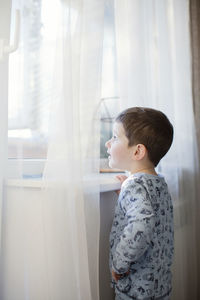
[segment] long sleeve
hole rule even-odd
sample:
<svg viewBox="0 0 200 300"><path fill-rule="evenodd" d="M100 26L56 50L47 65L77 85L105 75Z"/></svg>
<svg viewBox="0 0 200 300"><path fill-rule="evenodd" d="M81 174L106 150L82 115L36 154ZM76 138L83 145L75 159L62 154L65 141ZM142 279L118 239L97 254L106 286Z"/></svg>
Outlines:
<svg viewBox="0 0 200 300"><path fill-rule="evenodd" d="M124 188L121 192L119 198L119 202L120 206L124 213L124 217L126 221L119 240L113 255L113 270L120 274L124 273L128 271L131 263L136 262L144 253L150 245L153 229L155 224L154 213L149 199L145 189L141 185L135 184Z"/></svg>

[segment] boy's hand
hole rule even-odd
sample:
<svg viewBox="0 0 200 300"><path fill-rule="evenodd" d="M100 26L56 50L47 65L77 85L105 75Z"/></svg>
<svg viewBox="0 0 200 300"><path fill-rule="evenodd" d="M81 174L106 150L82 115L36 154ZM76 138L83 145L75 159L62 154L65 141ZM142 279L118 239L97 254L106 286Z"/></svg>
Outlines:
<svg viewBox="0 0 200 300"><path fill-rule="evenodd" d="M128 177L124 175L117 175L116 178L120 181L121 185L122 185L122 184ZM120 191L121 190L116 190L116 192L119 196Z"/></svg>
<svg viewBox="0 0 200 300"><path fill-rule="evenodd" d="M127 273L121 274L117 274L113 269L112 271L112 275L113 279L117 282L118 280L127 275L131 272L129 271L125 272Z"/></svg>

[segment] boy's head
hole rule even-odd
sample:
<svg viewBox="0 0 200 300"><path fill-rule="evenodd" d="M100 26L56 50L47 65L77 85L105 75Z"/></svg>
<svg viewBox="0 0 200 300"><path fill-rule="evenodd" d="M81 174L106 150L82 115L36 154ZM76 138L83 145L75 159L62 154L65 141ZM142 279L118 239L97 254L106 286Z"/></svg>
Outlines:
<svg viewBox="0 0 200 300"><path fill-rule="evenodd" d="M173 126L165 115L160 111L154 109L141 107L132 107L134 108L129 108L121 112L116 118L114 128L117 126L117 130L120 129L123 142L121 140L121 144L127 143L127 150L134 146L139 145L144 146L147 153L148 159L153 165L155 168L163 156L167 153L172 143L173 139ZM108 152L112 139L106 143L106 147L108 147ZM129 156L129 153L124 154ZM123 137L124 133L125 137ZM116 147L115 145L112 146Z"/></svg>
<svg viewBox="0 0 200 300"><path fill-rule="evenodd" d="M132 107L134 108L129 108L120 113L116 118L116 122L121 122L124 128L127 137L129 141L129 147L138 144L143 144L146 148L148 152L148 156L150 161L156 166L164 155L168 152L173 140L173 126L165 115L165 114L160 111L154 109L141 107Z"/></svg>

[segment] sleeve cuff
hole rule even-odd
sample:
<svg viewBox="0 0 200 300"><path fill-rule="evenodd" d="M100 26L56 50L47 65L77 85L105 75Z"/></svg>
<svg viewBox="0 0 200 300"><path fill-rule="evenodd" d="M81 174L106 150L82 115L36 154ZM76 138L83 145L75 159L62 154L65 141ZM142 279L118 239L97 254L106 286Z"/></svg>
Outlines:
<svg viewBox="0 0 200 300"><path fill-rule="evenodd" d="M113 261L112 268L114 271L115 272L118 274L123 274L129 271L130 267L129 263L127 261L126 265L122 266L117 265L115 262L116 261Z"/></svg>

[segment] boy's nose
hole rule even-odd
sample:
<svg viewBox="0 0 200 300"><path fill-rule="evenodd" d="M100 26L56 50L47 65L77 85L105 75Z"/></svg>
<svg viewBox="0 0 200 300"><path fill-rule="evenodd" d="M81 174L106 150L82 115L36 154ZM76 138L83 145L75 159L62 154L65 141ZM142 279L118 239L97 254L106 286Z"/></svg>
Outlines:
<svg viewBox="0 0 200 300"><path fill-rule="evenodd" d="M108 148L110 147L110 140L109 140L105 143L105 147Z"/></svg>

